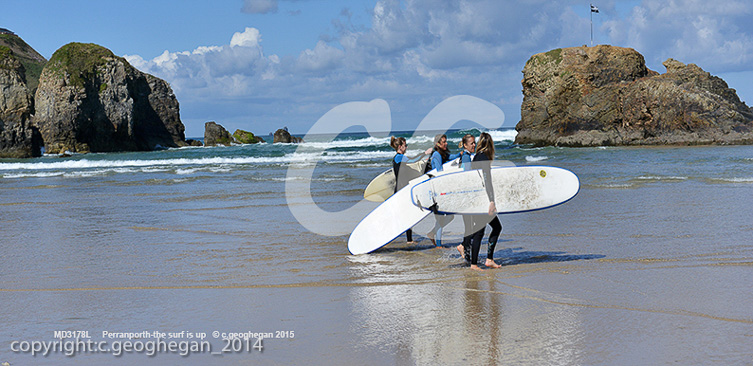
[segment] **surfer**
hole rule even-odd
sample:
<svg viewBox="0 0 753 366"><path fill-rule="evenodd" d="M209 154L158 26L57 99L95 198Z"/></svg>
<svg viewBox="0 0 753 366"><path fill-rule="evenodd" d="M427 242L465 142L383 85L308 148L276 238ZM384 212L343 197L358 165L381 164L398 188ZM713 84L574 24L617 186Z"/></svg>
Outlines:
<svg viewBox="0 0 753 366"><path fill-rule="evenodd" d="M476 148L476 144L475 137L469 133L463 136L463 137L458 147L462 149L460 159L461 169L466 170L472 170L472 158ZM476 230L473 229L473 217L468 215L462 215L465 229L463 238L463 242L456 247L462 257L468 262L470 262L470 253L469 249L472 235Z"/></svg>
<svg viewBox="0 0 753 366"><path fill-rule="evenodd" d="M484 265L491 268L500 268L501 266L494 262L493 257L495 246L502 229L502 225L496 215L497 211L494 200L494 193L491 178L491 162L494 158L495 154L494 143L490 135L485 132L481 132L478 143L476 147L476 154L473 159L474 169L481 169L483 173L484 184L489 201L488 215L493 217L490 221L488 217L474 217L474 221L473 227L481 226L480 229L472 234L470 242L471 256L470 261L472 270L482 270L477 264L479 252L487 221L492 228L489 238L487 257Z"/></svg>
<svg viewBox="0 0 753 366"><path fill-rule="evenodd" d="M461 153L451 154L450 153L447 147L447 136L444 134L435 135L433 152L431 158L431 166L427 169L436 169L438 172L443 171L443 164L460 157ZM449 215L435 214L436 223L427 236L435 246L441 246L441 236L442 228L449 224L452 220L453 216Z"/></svg>
<svg viewBox="0 0 753 366"><path fill-rule="evenodd" d="M472 158L475 153L476 145L475 137L471 134L467 134L463 136L458 148L462 149L460 159L461 169L466 170L471 170Z"/></svg>
<svg viewBox="0 0 753 366"><path fill-rule="evenodd" d="M390 146L394 148L397 153L392 161L393 169L396 178L395 193L407 185L408 183L407 179L401 179L401 175L399 173L401 167L408 163L413 163L421 160L424 156L428 155L432 152L432 148L427 149L426 151L416 156L410 158L404 155L407 149L407 143L404 137L397 137L391 136ZM413 244L415 243L412 238L412 229L408 229L406 232L406 236L408 244Z"/></svg>

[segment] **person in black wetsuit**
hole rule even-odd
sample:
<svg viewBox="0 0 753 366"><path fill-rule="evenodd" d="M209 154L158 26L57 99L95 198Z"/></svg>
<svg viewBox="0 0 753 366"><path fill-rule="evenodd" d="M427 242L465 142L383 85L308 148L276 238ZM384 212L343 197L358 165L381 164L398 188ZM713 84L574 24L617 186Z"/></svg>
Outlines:
<svg viewBox="0 0 753 366"><path fill-rule="evenodd" d="M391 136L390 146L394 148L397 153L392 161L393 169L396 179L396 183L394 192L396 193L408 184L408 179L405 179L406 175L400 175L400 169L406 164L416 162L431 153L432 149L431 148L420 154L411 158L404 156L407 149L407 143L405 138ZM409 244L413 244L412 233L412 229L408 229L406 232L407 241Z"/></svg>
<svg viewBox="0 0 753 366"><path fill-rule="evenodd" d="M501 232L502 226L496 215L497 211L494 200L494 193L491 178L491 162L494 158L495 153L493 140L488 133L483 132L479 137L478 143L476 147L476 154L473 159L474 169L481 169L483 173L484 184L489 201L488 216L482 215L477 215L473 217L473 229L481 227L471 235L470 242L470 260L471 268L475 270L482 270L478 265L478 256L485 228L487 223L492 227L492 231L489 237L489 242L486 262L485 266L493 268L497 268L502 267L493 260L494 249L499 236ZM465 248L467 254L469 248ZM490 216L494 216L490 220Z"/></svg>
<svg viewBox="0 0 753 366"><path fill-rule="evenodd" d="M459 146L462 150L460 160L461 169L465 171L471 170L473 169L472 160L476 150L476 144L475 137L470 134L463 135L463 137ZM462 257L466 258L466 261L470 262L470 251L465 249L470 248L470 243L472 235L478 228L474 229L472 226L473 222L473 217L469 215L462 215L465 230L464 231L463 242L456 247Z"/></svg>

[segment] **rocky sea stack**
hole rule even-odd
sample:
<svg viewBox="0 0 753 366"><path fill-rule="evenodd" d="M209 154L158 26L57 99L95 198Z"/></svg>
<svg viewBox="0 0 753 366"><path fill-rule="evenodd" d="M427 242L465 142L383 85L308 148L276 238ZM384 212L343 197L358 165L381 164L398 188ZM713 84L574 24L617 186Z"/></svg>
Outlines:
<svg viewBox="0 0 753 366"><path fill-rule="evenodd" d="M217 145L229 146L232 144L248 144L265 143L264 139L255 135L251 132L237 129L232 135L222 126L213 121L205 122L204 142L205 146L219 146Z"/></svg>
<svg viewBox="0 0 753 366"><path fill-rule="evenodd" d="M233 133L233 137L238 143L245 144L249 144L264 143L265 141L264 139L248 131L238 129Z"/></svg>
<svg viewBox="0 0 753 366"><path fill-rule="evenodd" d="M48 153L57 153L62 151L83 152L144 151L167 147L186 146L184 128L180 119L178 102L170 87L165 81L137 70L124 59L116 56L109 49L93 44L69 43L55 52L42 71L35 99L36 109L34 124L39 129Z"/></svg>
<svg viewBox="0 0 753 366"><path fill-rule="evenodd" d="M686 65L670 58L662 64L668 69L665 75L646 69L644 57L633 49L609 46L583 47L558 49L532 56L524 67L522 84L524 97L521 109L521 120L516 127L518 134L515 142L521 144L568 146L636 145L680 144L684 145L707 144L753 144L753 112L722 79L711 75L694 64Z"/></svg>
<svg viewBox="0 0 753 366"><path fill-rule="evenodd" d="M205 122L204 145L207 146L219 146L217 145L230 146L234 142L233 138L227 130L222 126L213 121Z"/></svg>
<svg viewBox="0 0 753 366"><path fill-rule="evenodd" d="M273 143L299 143L303 142L303 138L292 136L288 131L286 126L285 128L276 130L273 135Z"/></svg>
<svg viewBox="0 0 753 366"><path fill-rule="evenodd" d="M31 126L30 122L33 109L33 99L27 87L25 79L25 70L23 65L10 48L5 46L0 46L0 158L23 158L39 156L41 139L37 130Z"/></svg>

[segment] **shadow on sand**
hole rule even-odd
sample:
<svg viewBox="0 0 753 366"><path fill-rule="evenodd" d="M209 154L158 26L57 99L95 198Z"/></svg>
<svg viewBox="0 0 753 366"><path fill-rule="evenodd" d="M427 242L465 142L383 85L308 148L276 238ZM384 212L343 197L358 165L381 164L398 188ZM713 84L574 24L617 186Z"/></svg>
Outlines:
<svg viewBox="0 0 753 366"><path fill-rule="evenodd" d="M605 255L595 254L571 254L561 251L524 251L522 246L514 248L507 248L497 249L494 254L494 261L498 264L504 266L523 264L550 262L563 262L583 260L589 260L605 258ZM416 244L385 248L381 248L378 252L418 251L429 250L437 248L454 248L460 243L444 243L440 246L435 246L426 240ZM483 263L486 258L486 242L483 242L479 257L479 263ZM499 240L497 244L498 248L506 243L513 242L513 240ZM454 252L448 257L463 260L458 252ZM468 263L459 263L451 267L463 267L468 266Z"/></svg>

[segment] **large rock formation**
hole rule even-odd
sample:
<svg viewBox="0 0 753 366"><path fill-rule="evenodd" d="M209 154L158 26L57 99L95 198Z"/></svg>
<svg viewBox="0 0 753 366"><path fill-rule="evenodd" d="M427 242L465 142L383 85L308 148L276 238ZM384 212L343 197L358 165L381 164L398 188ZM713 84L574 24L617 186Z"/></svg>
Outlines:
<svg viewBox="0 0 753 366"><path fill-rule="evenodd" d="M178 103L170 87L165 81L136 70L125 59L115 56L109 49L93 44L70 43L57 50L43 69L35 98L36 108L34 123L40 130L47 152L56 153L61 151L86 152L139 151L168 147L185 146L184 126L180 120Z"/></svg>
<svg viewBox="0 0 753 366"><path fill-rule="evenodd" d="M8 47L0 46L0 158L24 158L37 156L41 154L38 133L30 124L30 120L33 109L33 100L24 79L25 73L24 67Z"/></svg>
<svg viewBox="0 0 753 366"><path fill-rule="evenodd" d="M694 64L686 65L671 59L664 62L667 72L661 75L646 68L643 56L632 49L608 46L584 47L559 49L535 55L525 64L522 81L524 98L521 108L521 120L516 127L518 134L515 142L521 144L573 146L676 144L730 144L753 143L753 112L722 79L712 76Z"/></svg>

